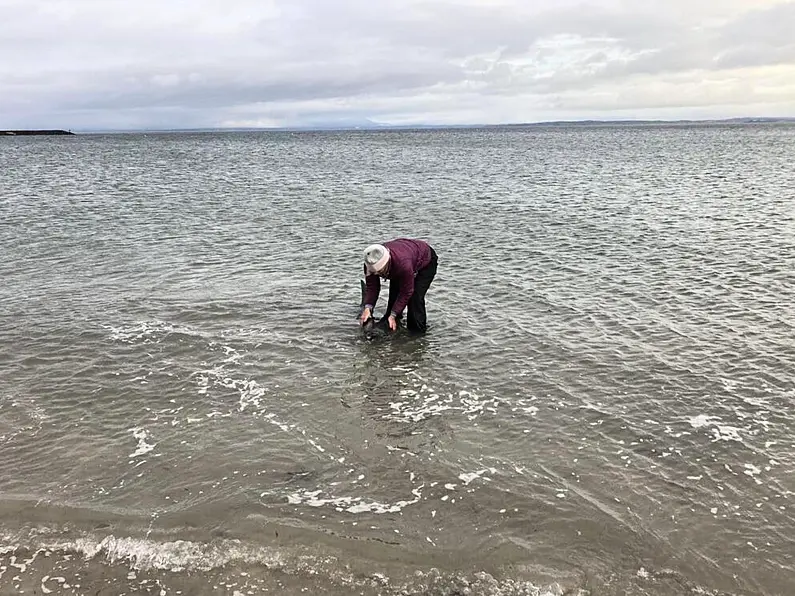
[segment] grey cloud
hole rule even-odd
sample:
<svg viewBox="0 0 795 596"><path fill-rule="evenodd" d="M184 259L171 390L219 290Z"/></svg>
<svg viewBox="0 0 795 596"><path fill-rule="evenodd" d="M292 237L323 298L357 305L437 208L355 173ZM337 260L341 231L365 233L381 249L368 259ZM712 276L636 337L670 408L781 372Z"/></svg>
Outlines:
<svg viewBox="0 0 795 596"><path fill-rule="evenodd" d="M795 2L774 5L766 9L759 9L744 14L720 28L720 40L723 45L731 46L739 41L743 43L758 43L778 47L791 45L795 37Z"/></svg>
<svg viewBox="0 0 795 596"><path fill-rule="evenodd" d="M96 109L183 106L191 108L212 108L262 102L272 102L288 100L325 99L375 93L379 94L424 88L441 81L458 79L457 72L443 65L421 71L391 66L386 69L371 68L339 69L332 71L319 71L311 66L295 66L291 72L254 73L244 76L234 76L218 73L192 80L189 74L163 73L161 77L167 80L173 77L174 85L160 85L153 76L134 77L132 81L107 82L103 85L108 91L100 96L81 99L79 95L63 105L67 108Z"/></svg>
<svg viewBox="0 0 795 596"><path fill-rule="evenodd" d="M504 56L514 56L523 52L541 38L561 34L615 37L633 45L667 39L681 27L675 18L653 11L631 11L621 12L591 4L578 5L574 7L538 10L523 2L517 2L509 6L484 6L436 2L423 4L419 10L414 5L393 1L377 3L350 0L356 10L340 12L338 3L321 4L312 12L291 10L286 25L296 33L294 47L300 49L309 45L332 52L346 39L372 41L371 49L389 47L435 52L442 58L460 58L484 52L502 51ZM271 42L279 37L279 31L285 22L263 21L259 26L261 40ZM326 34L314 41L311 34L323 29Z"/></svg>
<svg viewBox="0 0 795 596"><path fill-rule="evenodd" d="M114 118L133 123L175 121L208 125L236 117L283 117L292 111L281 106L292 103L304 115L326 113L316 104L326 102L331 113L369 109L376 115L405 110L403 117L444 110L435 103L485 110L494 97L539 96L536 106L556 106L556 97L580 97L587 107L590 90L612 85L616 93L634 88L636 77L668 77L691 72L795 64L795 48L788 24L795 22L795 2L752 11L742 10L742 2L701 1L697 18L685 0L666 3L616 0L593 0L585 4L567 2L542 10L521 0L497 5L470 3L351 0L275 0L270 5L253 0L226 0L223 6L209 0L194 0L188 12L169 0L140 0L137 8L92 0L28 0L24 3L0 0L0 20L4 25L0 53L11 58L0 63L0 113L23 122L47 116L90 122ZM580 40L573 46L554 42L556 35Z"/></svg>
<svg viewBox="0 0 795 596"><path fill-rule="evenodd" d="M632 70L651 74L692 69L703 69L710 70L751 66L772 65L791 62L795 38L791 30L795 24L795 2L746 13L722 26L704 29L688 29L683 37L661 49L657 55L639 60ZM733 59L728 60L724 57L733 55Z"/></svg>
<svg viewBox="0 0 795 596"><path fill-rule="evenodd" d="M719 69L730 69L781 64L795 64L795 43L782 47L772 47L762 44L746 45L736 48L728 49L715 58L714 66Z"/></svg>
<svg viewBox="0 0 795 596"><path fill-rule="evenodd" d="M795 64L795 37L787 34L788 28L780 23L795 23L795 4L786 4L744 14L724 25L708 28L683 27L659 47L649 43L645 49L633 44L634 49L646 50L627 60L611 60L602 50L596 50L581 61L562 65L552 76L537 76L532 68L524 66L510 66L510 77L503 72L498 76L494 75L504 69L504 65L493 65L491 69L474 76L496 83L489 92L506 93L519 88L540 93L553 93L588 88L604 82L625 80L634 76L671 74L694 71L711 71L786 64Z"/></svg>

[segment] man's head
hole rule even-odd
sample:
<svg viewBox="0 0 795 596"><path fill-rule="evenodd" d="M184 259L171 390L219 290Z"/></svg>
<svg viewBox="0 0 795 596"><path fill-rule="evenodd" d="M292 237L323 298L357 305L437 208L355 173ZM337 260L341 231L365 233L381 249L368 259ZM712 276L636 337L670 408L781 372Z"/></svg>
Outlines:
<svg viewBox="0 0 795 596"><path fill-rule="evenodd" d="M364 252L364 257L365 265L369 273L380 275L386 272L390 259L390 255L389 251L385 246L378 244L374 244L367 247Z"/></svg>

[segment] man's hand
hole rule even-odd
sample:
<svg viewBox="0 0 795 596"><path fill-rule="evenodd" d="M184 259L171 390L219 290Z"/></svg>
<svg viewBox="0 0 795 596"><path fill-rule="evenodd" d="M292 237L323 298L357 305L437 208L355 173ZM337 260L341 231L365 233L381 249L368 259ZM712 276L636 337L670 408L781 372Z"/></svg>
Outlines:
<svg viewBox="0 0 795 596"><path fill-rule="evenodd" d="M372 314L370 309L365 307L361 315L360 322L360 324L364 324L369 318L371 318Z"/></svg>
<svg viewBox="0 0 795 596"><path fill-rule="evenodd" d="M391 330L394 331L396 330L397 326L396 318L392 315L390 315L388 319L388 323Z"/></svg>

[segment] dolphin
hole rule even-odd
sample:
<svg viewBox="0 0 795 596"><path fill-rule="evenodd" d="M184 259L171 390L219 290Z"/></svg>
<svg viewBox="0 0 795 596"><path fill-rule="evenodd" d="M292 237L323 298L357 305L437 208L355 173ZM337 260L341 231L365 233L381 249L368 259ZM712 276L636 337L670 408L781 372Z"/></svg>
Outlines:
<svg viewBox="0 0 795 596"><path fill-rule="evenodd" d="M389 326L387 314L377 320L371 315L362 325L362 332L367 339L372 339L384 337L394 333ZM365 282L360 279L361 289L361 300L359 310L359 316L360 318L365 306L364 302L366 290Z"/></svg>

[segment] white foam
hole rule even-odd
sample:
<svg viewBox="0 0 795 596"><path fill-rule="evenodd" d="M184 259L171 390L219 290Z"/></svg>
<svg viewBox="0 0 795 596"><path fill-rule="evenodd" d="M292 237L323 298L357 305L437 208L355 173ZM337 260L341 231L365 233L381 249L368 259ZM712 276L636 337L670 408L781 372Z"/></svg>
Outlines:
<svg viewBox="0 0 795 596"><path fill-rule="evenodd" d="M224 387L237 390L239 393L239 411L243 412L250 407L256 410L260 410L262 406L261 402L268 390L261 386L257 381L249 379L234 379L229 377L225 377L217 382Z"/></svg>
<svg viewBox="0 0 795 596"><path fill-rule="evenodd" d="M143 539L108 536L98 542L90 537L79 539L72 543L57 543L46 546L53 550L76 551L88 559L102 555L112 563L126 561L134 569L158 569L178 572L187 569L209 570L222 567L234 561L261 563L278 567L282 564L282 557L278 552L262 549L247 548L237 541L222 541L216 544L205 544L186 541L165 542L161 543ZM55 582L60 578L50 578Z"/></svg>
<svg viewBox="0 0 795 596"><path fill-rule="evenodd" d="M317 450L322 453L325 453L326 450L322 447L315 441L312 439L308 439L309 444L310 444Z"/></svg>
<svg viewBox="0 0 795 596"><path fill-rule="evenodd" d="M226 354L227 358L222 361L225 363L236 363L243 358L243 354L239 353L236 349L230 346L222 345L221 348L224 352ZM213 346L216 344L212 343L209 345Z"/></svg>
<svg viewBox="0 0 795 596"><path fill-rule="evenodd" d="M757 484L761 484L761 482L756 476L760 475L762 471L760 468L752 464L744 464L744 474L749 476L753 478Z"/></svg>
<svg viewBox="0 0 795 596"><path fill-rule="evenodd" d="M53 593L51 592L53 591L46 587L46 583L50 578L49 576L45 576L42 578L41 585L41 589L44 594L48 594Z"/></svg>
<svg viewBox="0 0 795 596"><path fill-rule="evenodd" d="M712 429L712 431L714 437L714 441L730 441L743 442L740 432L741 429L737 427L725 425L719 425Z"/></svg>
<svg viewBox="0 0 795 596"><path fill-rule="evenodd" d="M742 429L738 427L722 423L721 418L702 414L689 419L689 422L692 427L698 429L700 428L711 427L711 433L713 437L713 442L722 441L744 442L741 433Z"/></svg>
<svg viewBox="0 0 795 596"><path fill-rule="evenodd" d="M288 503L295 505L306 505L312 507L332 506L338 511L343 511L354 514L367 513L383 514L388 513L398 513L408 506L418 503L421 498L421 490L425 485L421 486L411 491L415 499L398 501L394 503L382 503L375 501L366 501L361 497L339 497L319 498L322 490L308 491L301 491L287 495Z"/></svg>
<svg viewBox="0 0 795 596"><path fill-rule="evenodd" d="M264 416L263 419L267 421L276 426L287 433L291 430L290 426L283 422L277 419L276 414L271 413Z"/></svg>
<svg viewBox="0 0 795 596"><path fill-rule="evenodd" d="M146 442L149 437L148 433L146 430L139 428L128 429L138 441L137 448L134 452L129 455L131 458L140 456L150 452L155 448L156 444L150 444Z"/></svg>
<svg viewBox="0 0 795 596"><path fill-rule="evenodd" d="M706 426L710 426L720 421L720 419L712 416L703 414L690 418L689 423L694 428L701 428Z"/></svg>
<svg viewBox="0 0 795 596"><path fill-rule="evenodd" d="M111 340L129 344L140 343L148 344L151 343L159 343L160 339L171 333L177 332L187 334L195 333L190 328L177 326L173 324L160 321L141 321L134 324L119 326L105 326L110 332L110 336Z"/></svg>
<svg viewBox="0 0 795 596"><path fill-rule="evenodd" d="M458 477L466 486L474 480L481 477L484 474L488 472L492 474L496 474L496 470L493 468L487 468L475 472L458 474L460 475Z"/></svg>
<svg viewBox="0 0 795 596"><path fill-rule="evenodd" d="M466 416L470 422L485 414L496 414L498 404L504 401L498 398L485 398L471 391L461 390L455 393L451 392L444 394L431 387L425 382L415 382L412 388L405 388L398 391L398 397L403 398L389 403L391 412L384 415L383 419L400 422L419 422L444 413L450 411L458 412Z"/></svg>

